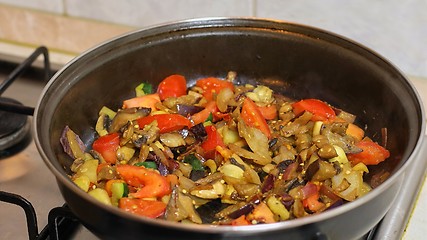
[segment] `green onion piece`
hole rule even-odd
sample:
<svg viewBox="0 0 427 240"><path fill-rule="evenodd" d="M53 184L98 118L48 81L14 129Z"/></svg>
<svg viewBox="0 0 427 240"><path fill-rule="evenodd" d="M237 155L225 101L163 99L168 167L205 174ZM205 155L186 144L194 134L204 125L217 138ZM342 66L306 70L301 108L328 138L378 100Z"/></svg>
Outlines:
<svg viewBox="0 0 427 240"><path fill-rule="evenodd" d="M192 154L185 156L184 161L185 163L189 163L192 167L193 170L205 170L204 167L201 162L195 155Z"/></svg>
<svg viewBox="0 0 427 240"><path fill-rule="evenodd" d="M143 167L147 168L157 169L157 164L153 161L143 161L145 162L140 162L133 164L136 166L145 166Z"/></svg>
<svg viewBox="0 0 427 240"><path fill-rule="evenodd" d="M135 88L135 92L137 97L152 93L152 85L147 83L142 83L140 84Z"/></svg>
<svg viewBox="0 0 427 240"><path fill-rule="evenodd" d="M205 121L206 122L213 122L213 115L211 112L208 117Z"/></svg>

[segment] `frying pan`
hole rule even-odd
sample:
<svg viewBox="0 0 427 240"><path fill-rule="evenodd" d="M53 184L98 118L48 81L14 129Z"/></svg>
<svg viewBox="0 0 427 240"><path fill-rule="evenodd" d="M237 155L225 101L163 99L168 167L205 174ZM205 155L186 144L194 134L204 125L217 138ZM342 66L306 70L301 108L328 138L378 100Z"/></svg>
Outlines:
<svg viewBox="0 0 427 240"><path fill-rule="evenodd" d="M81 54L56 73L45 88L36 108L34 119L35 142L42 158L55 176L63 197L72 211L87 228L103 239L284 239L356 239L362 237L379 222L390 208L405 177L405 170L409 164L416 164L416 155L419 151L425 127L423 110L419 96L407 79L395 66L375 52L351 40L333 33L312 27L286 22L263 19L241 18L211 18L181 21L135 31L107 41ZM155 86L168 75L179 73L186 76L191 86L199 78L208 76L225 77L229 70L238 72L238 83L263 84L291 98L318 98L357 115L357 123L367 127L367 135L381 142L381 128L388 128L387 147L392 155L386 162L370 169L371 176L384 171L391 173L389 178L366 195L355 201L317 215L271 224L248 226L219 226L184 224L138 217L99 203L72 183L68 176L72 161L63 151L59 141L62 129L68 124L89 146L95 136L93 127L97 119L99 109L104 105L113 108L119 108L123 100L133 96L133 90L140 82L150 82Z"/></svg>

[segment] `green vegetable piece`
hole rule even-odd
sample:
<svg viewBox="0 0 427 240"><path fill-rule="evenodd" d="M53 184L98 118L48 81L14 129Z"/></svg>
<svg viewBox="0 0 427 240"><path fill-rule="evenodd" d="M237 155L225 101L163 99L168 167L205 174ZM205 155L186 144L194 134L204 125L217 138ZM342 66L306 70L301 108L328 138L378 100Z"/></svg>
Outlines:
<svg viewBox="0 0 427 240"><path fill-rule="evenodd" d="M127 197L129 192L129 191L128 187L126 183L116 182L112 184L111 189L112 196L111 197L111 201L113 205L118 206L119 199L123 197Z"/></svg>
<svg viewBox="0 0 427 240"><path fill-rule="evenodd" d="M86 192L88 192L90 185L90 180L88 176L84 175L79 175L81 176L77 176L73 181L76 185Z"/></svg>
<svg viewBox="0 0 427 240"><path fill-rule="evenodd" d="M112 204L109 196L106 190L105 190L101 188L97 188L88 192L89 196L90 195L102 203L107 205L111 205Z"/></svg>
<svg viewBox="0 0 427 240"><path fill-rule="evenodd" d="M147 83L142 83L140 84L135 88L135 92L137 97L152 93L152 85Z"/></svg>
<svg viewBox="0 0 427 240"><path fill-rule="evenodd" d="M157 164L153 161L143 161L145 162L140 162L133 164L136 166L144 166L146 168L157 169Z"/></svg>
<svg viewBox="0 0 427 240"><path fill-rule="evenodd" d="M205 170L203 164L202 166L202 162L194 155L192 154L185 156L184 161L185 163L189 163L192 167L193 170L200 170L204 171Z"/></svg>
<svg viewBox="0 0 427 240"><path fill-rule="evenodd" d="M211 113L209 113L209 115L207 119L206 118L205 122L213 122L213 114Z"/></svg>
<svg viewBox="0 0 427 240"><path fill-rule="evenodd" d="M113 119L115 117L116 113L116 112L105 106L103 106L99 112L98 114L99 116L103 114L107 115L110 119Z"/></svg>

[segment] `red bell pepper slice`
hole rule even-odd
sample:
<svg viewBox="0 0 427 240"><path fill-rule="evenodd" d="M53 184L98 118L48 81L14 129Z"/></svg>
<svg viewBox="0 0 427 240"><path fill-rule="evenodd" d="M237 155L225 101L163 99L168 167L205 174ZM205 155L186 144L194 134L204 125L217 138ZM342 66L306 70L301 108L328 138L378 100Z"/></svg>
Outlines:
<svg viewBox="0 0 427 240"><path fill-rule="evenodd" d="M206 78L200 79L196 82L196 86L197 86L203 89L203 96L209 101L213 100L213 96L219 94L220 91L225 88L228 88L234 91L234 87L233 83L228 81L219 79L214 77L210 77Z"/></svg>
<svg viewBox="0 0 427 240"><path fill-rule="evenodd" d="M241 215L241 216L231 221L231 225L234 226L238 226L251 225L251 223L247 220L245 215Z"/></svg>
<svg viewBox="0 0 427 240"><path fill-rule="evenodd" d="M314 212L316 212L320 210L325 207L325 204L319 201L319 195L320 197L319 191L320 187L312 182L309 182L301 189L303 197L303 206L309 209Z"/></svg>
<svg viewBox="0 0 427 240"><path fill-rule="evenodd" d="M185 95L187 92L187 83L185 77L181 75L171 75L162 80L158 86L157 92L159 95L161 100L163 100L169 97L179 97Z"/></svg>
<svg viewBox="0 0 427 240"><path fill-rule="evenodd" d="M179 130L185 127L189 127L189 129L192 125L189 119L188 119L181 115L177 114L158 114L156 115L152 115L140 118L136 120L138 123L140 129L156 120L157 122L158 128L160 129L160 133L165 133L177 130Z"/></svg>
<svg viewBox="0 0 427 240"><path fill-rule="evenodd" d="M118 150L120 141L120 135L117 133L113 133L99 137L97 140L95 140L92 146L93 150L94 150L100 154L107 163L115 164L117 160L116 151Z"/></svg>
<svg viewBox="0 0 427 240"><path fill-rule="evenodd" d="M250 126L253 127L257 128L261 131L269 138L271 138L271 132L266 120L261 113L258 107L251 99L247 98L245 98L242 108L241 112L241 116L245 123Z"/></svg>
<svg viewBox="0 0 427 240"><path fill-rule="evenodd" d="M297 116L301 115L304 111L307 111L313 114L312 121L322 121L333 120L336 116L335 112L334 111L329 105L322 101L317 99L304 99L292 104L294 114Z"/></svg>
<svg viewBox="0 0 427 240"><path fill-rule="evenodd" d="M222 119L226 119L231 115L228 113L224 113L220 112L217 106L215 101L212 101L208 102L203 110L192 115L191 118L193 125L197 125L197 124L205 122L209 117L211 113L213 117L213 123Z"/></svg>
<svg viewBox="0 0 427 240"><path fill-rule="evenodd" d="M166 204L160 201L145 200L141 199L125 198L121 198L119 201L119 208L123 209L125 211L142 216L148 217L151 218L157 218L161 216L165 213L166 209Z"/></svg>
<svg viewBox="0 0 427 240"><path fill-rule="evenodd" d="M209 152L215 150L217 145L218 146L225 147L225 145L223 141L221 136L215 127L215 126L212 125L204 127L207 134L207 138L206 139L201 145L205 152Z"/></svg>
<svg viewBox="0 0 427 240"><path fill-rule="evenodd" d="M138 189L136 193L130 193L129 196L135 198L142 198L161 197L170 193L171 189L170 184L166 177L162 176L157 172L153 170L147 169L145 167L141 167L129 165L117 165L116 169L119 175L124 179L126 183Z"/></svg>
<svg viewBox="0 0 427 240"><path fill-rule="evenodd" d="M263 117L267 120L271 120L275 119L278 115L278 113L277 109L275 105L269 105L267 106L258 106L258 108Z"/></svg>
<svg viewBox="0 0 427 240"><path fill-rule="evenodd" d="M364 163L366 165L376 165L385 160L390 156L390 152L386 149L378 144L366 138L354 144L358 147L362 149L362 152L354 154L348 154L348 158L350 162L354 165L360 162Z"/></svg>

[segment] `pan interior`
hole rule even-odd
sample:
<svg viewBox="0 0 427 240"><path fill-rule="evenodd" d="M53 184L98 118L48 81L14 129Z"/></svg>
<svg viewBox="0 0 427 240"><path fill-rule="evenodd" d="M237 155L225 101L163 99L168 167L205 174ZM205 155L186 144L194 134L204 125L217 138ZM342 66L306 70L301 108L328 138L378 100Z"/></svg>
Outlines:
<svg viewBox="0 0 427 240"><path fill-rule="evenodd" d="M38 107L37 120L37 137L44 153L61 181L68 181L65 174L70 172L71 159L63 152L59 140L62 129L67 125L77 133L88 146L95 136L93 127L97 119L99 110L103 105L117 110L121 105L122 101L133 96L135 87L142 82L150 82L155 86L168 75L179 74L186 76L190 84L199 78L208 76L225 77L228 71L236 71L238 83L264 84L283 94L296 99L305 98L319 98L347 111L357 115L357 123L367 127L367 134L377 141L381 141L381 128L388 128L388 147L391 153L391 159L378 166L378 170L394 171L403 165L415 147L421 131L421 114L417 98L404 76L384 59L357 44L337 36L318 30L290 24L252 25L243 22L232 25L194 27L170 26L165 29L150 29L123 36L92 49L76 59L55 75L46 89Z"/></svg>

